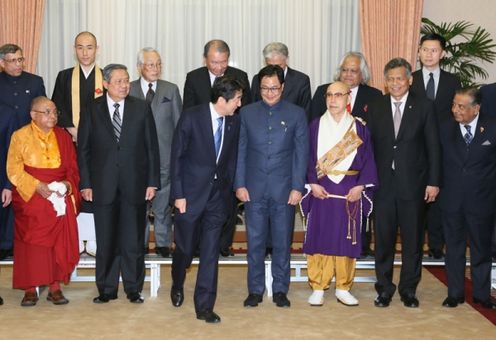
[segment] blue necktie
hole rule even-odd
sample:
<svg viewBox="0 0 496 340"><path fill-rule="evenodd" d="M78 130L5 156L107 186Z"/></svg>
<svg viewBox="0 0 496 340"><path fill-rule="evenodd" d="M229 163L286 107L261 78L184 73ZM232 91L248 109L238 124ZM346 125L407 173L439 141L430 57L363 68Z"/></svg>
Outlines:
<svg viewBox="0 0 496 340"><path fill-rule="evenodd" d="M465 141L465 142L468 146L471 142L473 138L473 134L471 132L471 126L467 124L468 125L464 125L464 126L467 131L464 135L463 137Z"/></svg>
<svg viewBox="0 0 496 340"><path fill-rule="evenodd" d="M220 151L222 136L223 117L218 117L217 120L218 126L216 131L214 135L214 140L216 155L216 159L218 156Z"/></svg>

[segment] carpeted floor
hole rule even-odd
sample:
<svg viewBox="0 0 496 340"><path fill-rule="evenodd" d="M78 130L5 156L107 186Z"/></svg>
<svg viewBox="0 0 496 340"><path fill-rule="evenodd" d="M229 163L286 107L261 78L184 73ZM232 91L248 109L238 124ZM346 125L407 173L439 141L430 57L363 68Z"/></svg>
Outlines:
<svg viewBox="0 0 496 340"><path fill-rule="evenodd" d="M220 267L219 290L215 311L223 318L219 325L210 325L196 319L192 300L196 271L194 267L188 275L185 289L186 299L182 308L172 308L169 297L170 280L170 266L162 266L162 286L156 299L148 298L148 283L145 288L145 303L141 305L130 304L122 291L118 300L102 305L94 305L91 300L97 293L93 283L73 283L63 289L71 302L64 306L55 306L46 301L46 290L36 307L24 308L19 306L23 292L11 290L11 267L3 267L0 274L0 293L6 304L0 307L0 338L5 339L223 339L449 339L496 339L496 327L467 303L454 309L446 309L440 305L446 295L446 286L425 269L418 293L420 309L406 309L395 295L390 308L382 309L372 306L375 295L372 283L355 284L352 291L361 303L359 307L347 307L337 303L332 290L326 291L326 304L322 307L310 307L306 301L310 291L306 283L292 283L289 295L292 305L289 309L278 309L266 296L260 307L249 309L242 307L242 302L246 295L246 267Z"/></svg>

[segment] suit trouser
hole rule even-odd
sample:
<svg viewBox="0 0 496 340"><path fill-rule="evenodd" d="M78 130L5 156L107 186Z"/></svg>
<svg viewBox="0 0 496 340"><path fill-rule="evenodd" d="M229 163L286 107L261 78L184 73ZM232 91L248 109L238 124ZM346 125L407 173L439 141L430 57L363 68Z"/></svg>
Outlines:
<svg viewBox="0 0 496 340"><path fill-rule="evenodd" d="M375 200L375 268L377 280L375 287L378 294L386 294L390 296L394 294L396 287L392 282L395 251L397 237L398 225L400 230L401 241L402 251L401 249L402 264L398 288L400 295L404 295L415 294L417 286L421 278L422 260L423 228L425 205L421 197L416 200L404 200L395 197L394 192L389 196Z"/></svg>
<svg viewBox="0 0 496 340"><path fill-rule="evenodd" d="M224 199L222 198L218 186L215 182L205 207L201 210L197 210L187 203L186 212L181 215L176 209L175 216L175 230L174 237L176 246L173 256L173 260L171 272L173 281L172 289L182 289L183 287L186 275L186 269L190 267L196 247L199 241L200 249L200 262L198 270L194 298L196 312L213 309L215 303L217 291L219 244L222 227L227 218L227 212Z"/></svg>
<svg viewBox="0 0 496 340"><path fill-rule="evenodd" d="M442 249L445 242L443 234L443 228L441 220L441 210L438 201L436 201L426 205L426 219L428 238L428 243L429 249Z"/></svg>
<svg viewBox="0 0 496 340"><path fill-rule="evenodd" d="M0 205L0 249L13 249L14 219L14 215L12 207L12 204L4 208Z"/></svg>
<svg viewBox="0 0 496 340"><path fill-rule="evenodd" d="M477 215L463 212L449 213L443 211L443 224L446 242L446 265L445 267L448 280L448 296L456 298L464 297L464 291L467 237L468 236L470 248L470 258L471 276L473 287L473 297L483 300L489 299L491 290L491 268L492 264L491 253L491 237L493 230L494 215Z"/></svg>
<svg viewBox="0 0 496 340"><path fill-rule="evenodd" d="M166 184L162 183L161 189L156 192L156 195L149 205L149 210L153 212L154 218L153 226L154 226L155 243L156 247L171 247L172 241L172 208L169 203L170 189L170 183ZM147 215L146 218L146 225L144 241L145 248L148 248L150 222Z"/></svg>
<svg viewBox="0 0 496 340"><path fill-rule="evenodd" d="M106 205L93 204L97 245L96 264L96 283L100 294L117 294L120 273L122 277L125 293L141 292L143 287L145 271L143 243L145 223L145 215L146 205L144 201L140 205L131 204L118 194L113 203Z"/></svg>
<svg viewBox="0 0 496 340"><path fill-rule="evenodd" d="M220 241L220 249L229 249L232 245L235 232L238 213L238 201L233 191L232 196L232 205L229 209L229 216L222 229Z"/></svg>
<svg viewBox="0 0 496 340"><path fill-rule="evenodd" d="M272 243L272 269L273 281L272 288L274 293L287 293L289 289L290 277L290 242L292 234L295 210L293 206L286 203L280 203L276 202L272 199L265 197L257 202L245 202L245 211L248 252L247 256L248 264L248 289L249 293L263 295L265 288L265 254L267 238L270 232Z"/></svg>

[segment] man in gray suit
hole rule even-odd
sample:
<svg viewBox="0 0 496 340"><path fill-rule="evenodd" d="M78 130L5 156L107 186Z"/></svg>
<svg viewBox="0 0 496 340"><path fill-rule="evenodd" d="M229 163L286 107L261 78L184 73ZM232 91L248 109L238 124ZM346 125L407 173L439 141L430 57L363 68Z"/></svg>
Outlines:
<svg viewBox="0 0 496 340"><path fill-rule="evenodd" d="M150 104L155 121L159 145L160 161L160 177L161 185L149 207L147 216L152 211L154 218L154 226L156 253L163 257L169 257L172 243L172 227L171 208L169 204L170 182L170 156L173 133L179 119L182 103L178 88L175 84L160 79L162 64L160 54L155 49L147 47L140 50L137 57L137 67L142 77L130 83L130 95L136 97L144 99ZM145 236L145 249L148 243L149 226L148 221Z"/></svg>

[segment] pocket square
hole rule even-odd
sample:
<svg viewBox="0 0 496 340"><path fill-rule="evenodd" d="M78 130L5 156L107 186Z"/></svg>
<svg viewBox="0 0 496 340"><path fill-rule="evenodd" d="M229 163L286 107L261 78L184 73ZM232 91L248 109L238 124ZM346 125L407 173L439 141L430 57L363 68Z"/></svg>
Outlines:
<svg viewBox="0 0 496 340"><path fill-rule="evenodd" d="M171 100L168 98L164 96L162 100L162 103L170 102Z"/></svg>
<svg viewBox="0 0 496 340"><path fill-rule="evenodd" d="M481 145L486 146L492 145L490 141L488 140L486 140L486 141L481 144Z"/></svg>

